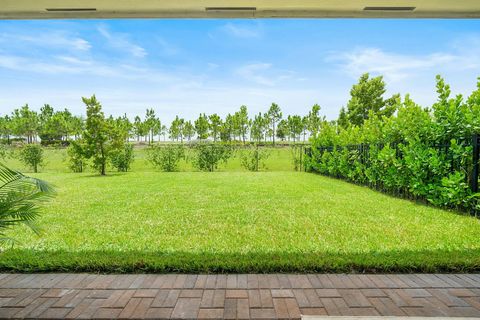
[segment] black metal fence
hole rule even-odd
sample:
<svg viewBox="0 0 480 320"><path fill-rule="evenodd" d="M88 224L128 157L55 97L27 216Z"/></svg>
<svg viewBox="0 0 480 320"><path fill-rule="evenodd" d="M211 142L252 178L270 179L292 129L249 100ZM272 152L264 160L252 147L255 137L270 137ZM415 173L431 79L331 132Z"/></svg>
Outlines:
<svg viewBox="0 0 480 320"><path fill-rule="evenodd" d="M346 149L349 151L355 151L356 157L356 161L359 161L363 166L368 167L371 160L371 156L370 152L374 148L381 151L385 146L385 144L377 144L373 145L367 144L357 144L359 145L335 146L303 146L304 159L308 159L312 160L312 148L315 148L317 155L321 156L326 152L332 152L336 151L341 152ZM480 163L480 135L474 134L471 138L457 143L457 145L465 148L471 146L471 152L467 160L468 164L466 167L465 181L468 185L472 194L478 193L478 186ZM449 161L451 173L458 169L460 160L455 158L450 151L451 145L450 143L428 145L428 147L436 149L440 153L445 155L445 160ZM390 148L395 150L396 157L401 160L404 156L403 151L400 146L408 144L405 142L389 143ZM305 171L312 169L308 161L301 161ZM469 212L480 217L480 211L470 208ZM368 185L372 188L379 189L377 185ZM346 178L337 174L336 178Z"/></svg>

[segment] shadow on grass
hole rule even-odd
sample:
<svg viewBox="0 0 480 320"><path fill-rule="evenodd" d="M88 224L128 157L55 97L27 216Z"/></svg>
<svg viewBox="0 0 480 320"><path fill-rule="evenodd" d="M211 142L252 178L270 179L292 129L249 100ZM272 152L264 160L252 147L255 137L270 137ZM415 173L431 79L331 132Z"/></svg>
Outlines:
<svg viewBox="0 0 480 320"><path fill-rule="evenodd" d="M262 273L285 272L332 272L336 273L345 272L369 273L374 272L391 273L400 272L404 273L413 272L480 272L480 249L415 251L397 251L358 253L299 253L277 252L227 253L197 252L183 252L179 251L165 252L125 251L41 251L22 249L9 249L0 254L0 271L7 272L93 272L116 273L165 273L169 272L186 273Z"/></svg>

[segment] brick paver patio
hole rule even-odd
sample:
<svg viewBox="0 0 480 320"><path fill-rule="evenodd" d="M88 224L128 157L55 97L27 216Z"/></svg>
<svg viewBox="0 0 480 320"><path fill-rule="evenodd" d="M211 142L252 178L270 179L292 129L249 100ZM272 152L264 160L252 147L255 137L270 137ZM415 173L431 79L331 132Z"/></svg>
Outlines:
<svg viewBox="0 0 480 320"><path fill-rule="evenodd" d="M318 274L297 275L275 274L190 275L178 274L156 275L141 274L135 275L57 274L0 274L0 318L132 318L191 319L195 318L210 319L278 319L299 318L303 315L366 316L435 316L480 317L480 274L443 274L374 275Z"/></svg>

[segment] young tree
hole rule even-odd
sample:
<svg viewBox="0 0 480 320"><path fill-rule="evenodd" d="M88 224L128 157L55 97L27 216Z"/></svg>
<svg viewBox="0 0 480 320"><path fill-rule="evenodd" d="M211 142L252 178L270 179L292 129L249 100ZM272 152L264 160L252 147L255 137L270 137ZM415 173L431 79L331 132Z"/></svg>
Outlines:
<svg viewBox="0 0 480 320"><path fill-rule="evenodd" d="M198 119L196 120L195 121L195 129L200 140L203 140L208 138L209 124L207 116L204 114L200 114Z"/></svg>
<svg viewBox="0 0 480 320"><path fill-rule="evenodd" d="M219 164L223 161L225 163L230 158L232 154L232 150L231 146L225 144L208 142L204 142L202 143L198 143L195 147L196 151L195 155L193 159L193 163L195 167L203 171L207 171L211 172L217 169Z"/></svg>
<svg viewBox="0 0 480 320"><path fill-rule="evenodd" d="M275 145L276 127L277 122L281 120L282 116L282 113L279 106L277 104L273 103L272 103L267 113L267 119L271 128L272 129L271 134L273 141L273 145Z"/></svg>
<svg viewBox="0 0 480 320"><path fill-rule="evenodd" d="M127 172L130 168L134 160L133 144L129 143L124 143L122 148L116 148L111 152L110 157L111 164L115 168L120 172Z"/></svg>
<svg viewBox="0 0 480 320"><path fill-rule="evenodd" d="M283 141L288 137L289 137L289 132L287 120L283 119L278 123L278 125L276 133L276 137Z"/></svg>
<svg viewBox="0 0 480 320"><path fill-rule="evenodd" d="M151 146L148 150L147 156L149 161L156 167L160 168L162 171L169 172L177 171L180 160L185 158L184 145L159 145Z"/></svg>
<svg viewBox="0 0 480 320"><path fill-rule="evenodd" d="M86 158L93 158L93 167L98 170L101 175L106 175L106 168L108 156L110 150L109 139L109 130L101 105L96 98L94 94L91 98L87 98L83 97L82 100L85 103L87 116L85 130L83 134L85 145Z"/></svg>
<svg viewBox="0 0 480 320"><path fill-rule="evenodd" d="M215 142L216 142L221 130L222 126L222 119L216 113L209 116L210 123L209 126L210 130L210 134L214 141Z"/></svg>
<svg viewBox="0 0 480 320"><path fill-rule="evenodd" d="M29 166L36 174L38 171L38 167L42 165L43 161L43 149L37 144L26 144L20 151L19 157L22 162L27 166Z"/></svg>

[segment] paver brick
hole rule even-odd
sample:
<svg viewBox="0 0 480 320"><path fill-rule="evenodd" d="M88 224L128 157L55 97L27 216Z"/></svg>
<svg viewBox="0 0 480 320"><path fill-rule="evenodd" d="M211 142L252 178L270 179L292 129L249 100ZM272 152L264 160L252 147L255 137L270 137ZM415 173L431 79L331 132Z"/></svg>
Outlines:
<svg viewBox="0 0 480 320"><path fill-rule="evenodd" d="M429 274L389 275L321 274L242 274L195 275L190 274L144 275L35 274L21 275L0 274L0 318L34 318L53 319L57 318L100 319L128 318L143 319L196 319L299 319L301 315L402 316L437 316L480 317L480 274Z"/></svg>
<svg viewBox="0 0 480 320"><path fill-rule="evenodd" d="M223 308L212 308L210 309L200 309L198 315L198 319L223 319L224 312Z"/></svg>
<svg viewBox="0 0 480 320"><path fill-rule="evenodd" d="M197 318L200 306L201 298L179 298L173 310L171 317L173 319L193 319Z"/></svg>

